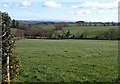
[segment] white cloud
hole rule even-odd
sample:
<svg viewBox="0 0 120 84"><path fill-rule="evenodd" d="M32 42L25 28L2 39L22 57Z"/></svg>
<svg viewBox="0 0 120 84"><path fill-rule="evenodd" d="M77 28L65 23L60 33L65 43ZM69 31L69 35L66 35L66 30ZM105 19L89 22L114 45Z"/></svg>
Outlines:
<svg viewBox="0 0 120 84"><path fill-rule="evenodd" d="M7 4L3 4L3 7L9 7L9 5Z"/></svg>
<svg viewBox="0 0 120 84"><path fill-rule="evenodd" d="M82 9L76 12L73 12L74 15L78 15L87 14L91 14L92 12L91 11L87 9L88 10L83 9L85 10Z"/></svg>
<svg viewBox="0 0 120 84"><path fill-rule="evenodd" d="M16 2L15 5L16 6L18 7L20 4Z"/></svg>
<svg viewBox="0 0 120 84"><path fill-rule="evenodd" d="M24 7L26 7L32 4L31 3L29 0L25 0L20 4Z"/></svg>
<svg viewBox="0 0 120 84"><path fill-rule="evenodd" d="M74 5L70 7L74 8L90 8L103 9L108 9L117 8L118 6L118 1L120 0L115 0L117 1L109 2L104 3L106 2L85 2L80 5Z"/></svg>
<svg viewBox="0 0 120 84"><path fill-rule="evenodd" d="M118 3L120 0L113 0L112 4L113 3L119 4Z"/></svg>
<svg viewBox="0 0 120 84"><path fill-rule="evenodd" d="M70 7L75 8L84 8L80 5L73 5Z"/></svg>
<svg viewBox="0 0 120 84"><path fill-rule="evenodd" d="M10 7L11 3L12 2L5 2L1 3L1 6L5 8L6 8Z"/></svg>
<svg viewBox="0 0 120 84"><path fill-rule="evenodd" d="M44 5L48 7L58 8L61 7L61 4L54 1L45 1Z"/></svg>
<svg viewBox="0 0 120 84"><path fill-rule="evenodd" d="M108 9L111 8L116 8L117 6L117 4L111 3L107 3L95 2L85 2L83 5L87 7L96 8L104 8L102 9L106 8Z"/></svg>
<svg viewBox="0 0 120 84"><path fill-rule="evenodd" d="M79 6L75 5L70 6L73 8L79 8Z"/></svg>

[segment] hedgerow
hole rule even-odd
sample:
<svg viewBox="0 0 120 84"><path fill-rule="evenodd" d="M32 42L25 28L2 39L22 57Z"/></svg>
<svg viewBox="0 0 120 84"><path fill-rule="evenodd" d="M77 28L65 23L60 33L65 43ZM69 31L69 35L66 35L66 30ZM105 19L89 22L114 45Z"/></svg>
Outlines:
<svg viewBox="0 0 120 84"><path fill-rule="evenodd" d="M0 17L2 17L1 23L2 25L2 37L1 35L2 39L2 49L1 47L2 51L2 82L12 82L14 79L19 73L20 68L19 67L19 61L17 55L16 56L14 46L15 42L13 37L14 37L11 33L10 28L11 30L11 20L10 16L6 13L4 12L0 12Z"/></svg>

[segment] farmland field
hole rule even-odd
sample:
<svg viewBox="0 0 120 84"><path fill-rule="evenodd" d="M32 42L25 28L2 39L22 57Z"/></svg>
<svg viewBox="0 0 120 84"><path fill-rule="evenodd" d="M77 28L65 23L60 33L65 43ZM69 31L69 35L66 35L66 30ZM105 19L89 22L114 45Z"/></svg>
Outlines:
<svg viewBox="0 0 120 84"><path fill-rule="evenodd" d="M118 75L118 65L117 61L118 51L118 43L117 41L103 40L50 40L28 39L24 39L16 42L16 51L19 57L20 61L21 72L16 79L16 81L21 81L38 82L36 81L45 82L61 82L59 81L66 82L79 82L77 81L84 82L88 81L91 82L95 81L100 82L108 82L112 81L116 79Z"/></svg>
<svg viewBox="0 0 120 84"><path fill-rule="evenodd" d="M69 26L68 27L64 27L63 30L58 30L59 34L62 34L63 31L68 31L69 29L70 33L71 34L76 35L80 35L85 32L87 33L87 37L89 38L93 38L97 36L99 34L109 30L110 29L114 29L118 30L118 26L79 26L76 24L69 24ZM48 25L39 25L38 28L40 27L44 27L43 28L48 30L52 30L56 27L55 26L50 24ZM12 28L11 31L12 29L12 33L13 33L18 29Z"/></svg>

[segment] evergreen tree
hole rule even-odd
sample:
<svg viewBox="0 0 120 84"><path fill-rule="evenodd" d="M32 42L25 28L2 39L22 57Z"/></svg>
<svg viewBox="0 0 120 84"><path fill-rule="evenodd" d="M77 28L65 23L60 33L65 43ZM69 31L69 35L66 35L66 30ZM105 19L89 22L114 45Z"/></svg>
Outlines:
<svg viewBox="0 0 120 84"><path fill-rule="evenodd" d="M14 18L12 21L12 28L15 28L16 26L16 22Z"/></svg>

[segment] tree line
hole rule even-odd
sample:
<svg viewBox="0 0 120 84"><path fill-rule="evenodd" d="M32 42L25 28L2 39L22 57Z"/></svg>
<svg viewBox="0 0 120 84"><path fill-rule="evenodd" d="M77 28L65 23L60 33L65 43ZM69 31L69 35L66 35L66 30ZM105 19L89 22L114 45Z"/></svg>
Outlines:
<svg viewBox="0 0 120 84"><path fill-rule="evenodd" d="M76 21L78 22L74 22L76 23L80 26L119 26L120 24L119 22L90 22L80 21Z"/></svg>
<svg viewBox="0 0 120 84"><path fill-rule="evenodd" d="M86 31L82 32L84 33L78 34L72 34L71 31L67 30L69 31L65 31L64 29L65 27L69 27L70 26L68 21L68 23L66 22L52 23L47 22L47 24L45 24L45 22L42 24L46 25L50 24L54 24L54 29L46 29L43 27L39 25L41 25L40 23L30 24L23 22L19 22L15 20L12 21L12 25L11 27L19 29L13 34L17 37L21 37L33 39L39 39L43 38L52 39L97 39L112 40L116 40L120 39L120 34L119 36L118 30L114 29L115 28L111 29L110 29L107 31L100 33L93 37L89 38L88 37L88 32ZM98 25L96 24L106 24L102 26L106 26L107 25L108 27L108 24L110 25L111 24L113 27L113 25L116 26L116 24L112 22L111 23L99 23L101 22L97 23L90 23L94 26L95 26L94 24ZM83 21L79 21L73 24L75 24L81 25L82 24L88 24L86 21L86 23ZM61 31L62 31L62 33L58 32Z"/></svg>

